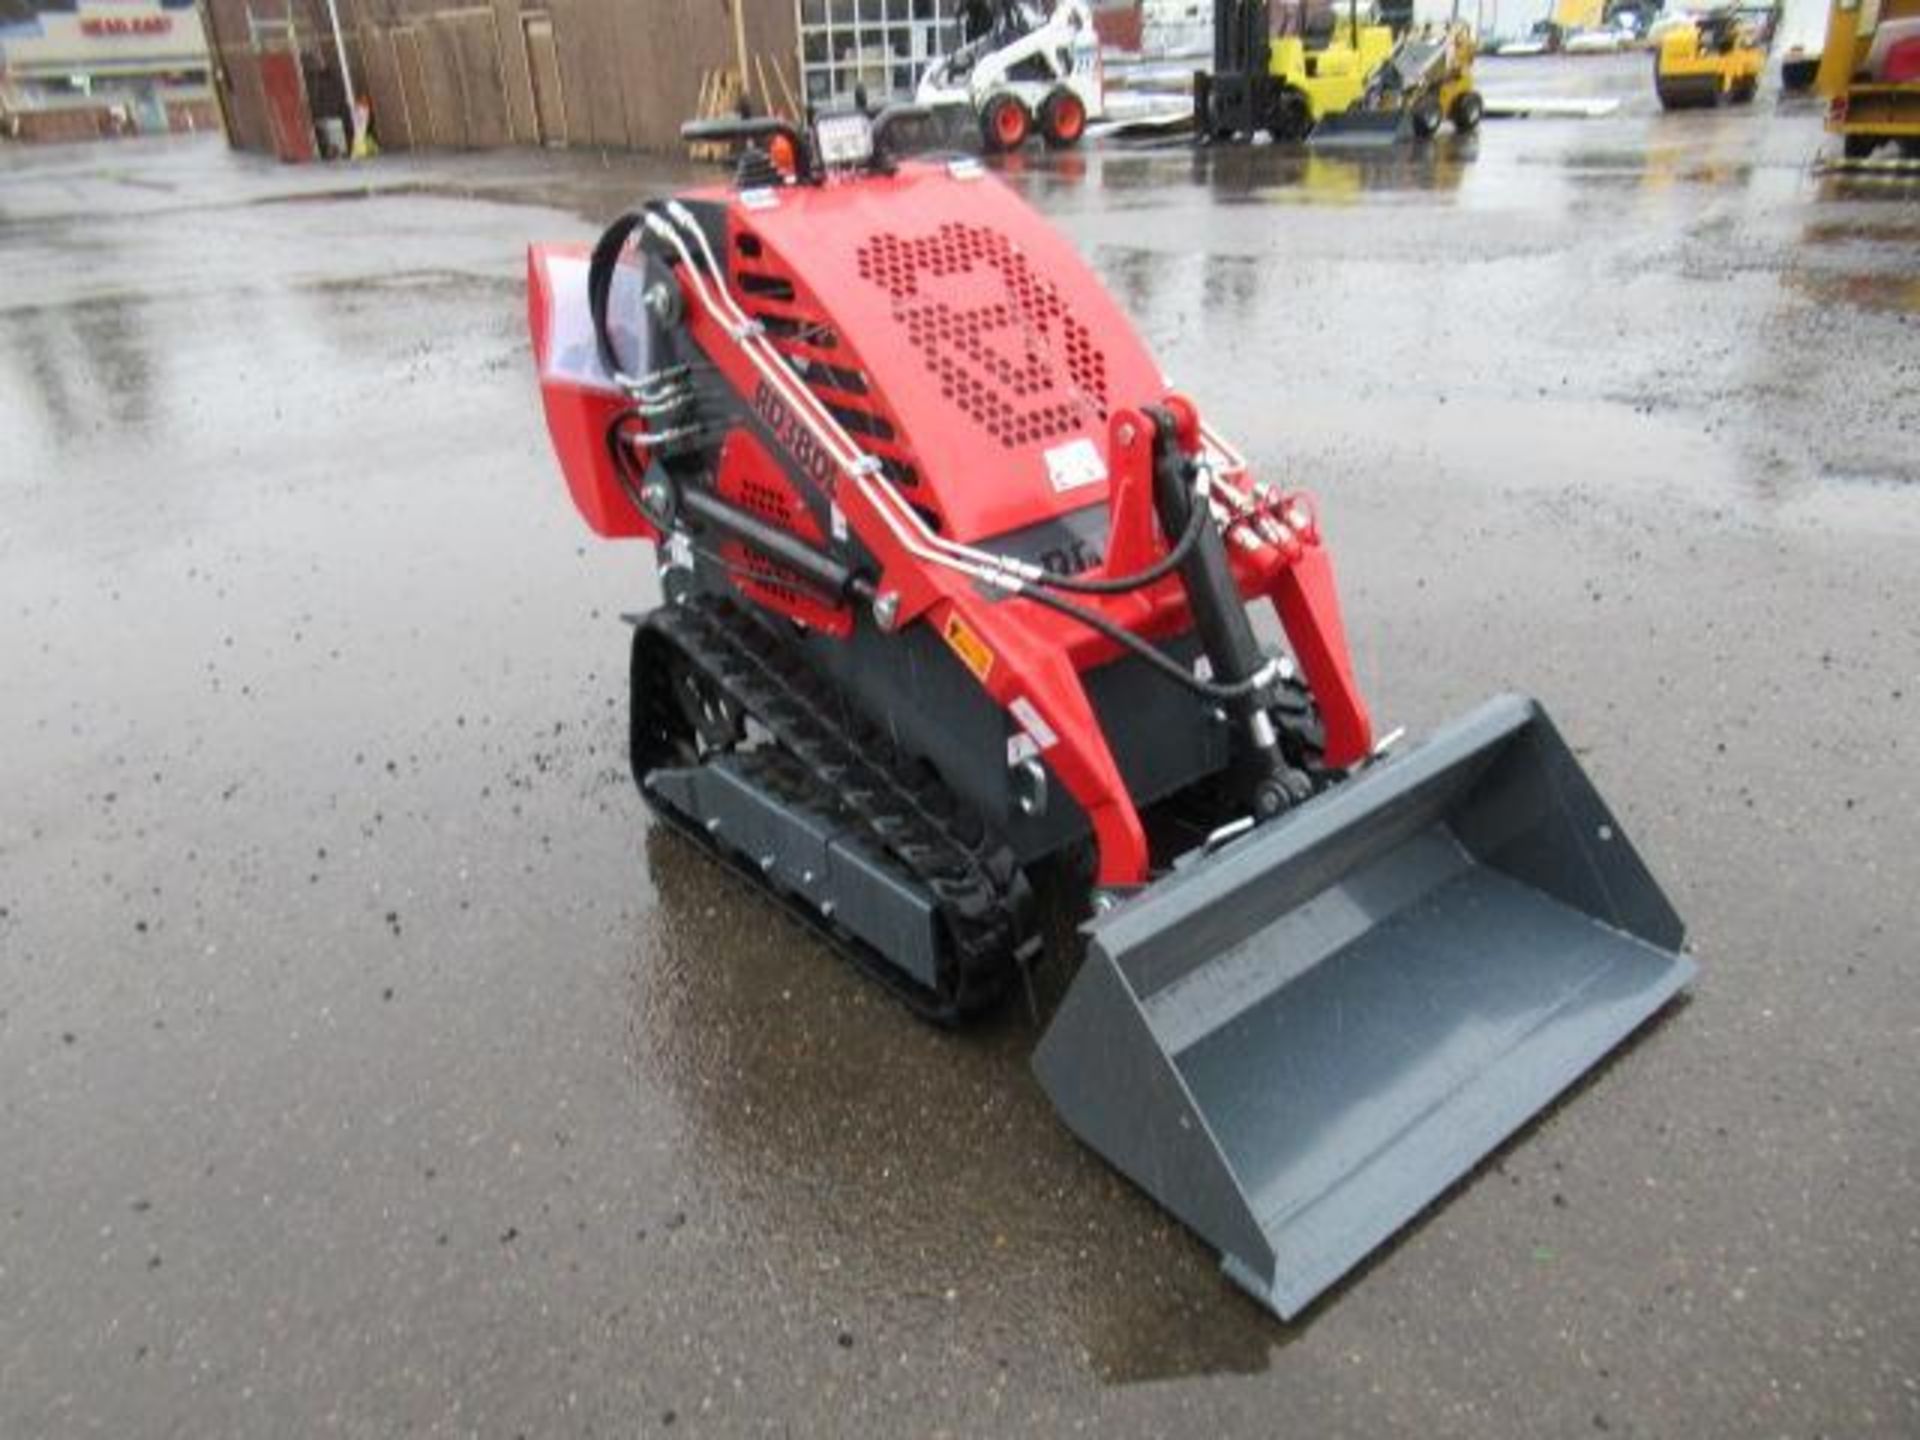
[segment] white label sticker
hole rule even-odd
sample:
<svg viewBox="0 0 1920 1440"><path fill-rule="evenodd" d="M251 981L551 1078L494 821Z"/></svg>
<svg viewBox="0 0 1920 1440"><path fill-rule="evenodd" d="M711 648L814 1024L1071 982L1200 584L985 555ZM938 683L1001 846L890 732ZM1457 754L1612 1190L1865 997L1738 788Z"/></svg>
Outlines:
<svg viewBox="0 0 1920 1440"><path fill-rule="evenodd" d="M1057 494L1104 482L1108 477L1106 466L1098 448L1090 438L1081 437L1046 450L1045 457L1051 483Z"/></svg>
<svg viewBox="0 0 1920 1440"><path fill-rule="evenodd" d="M1015 696L1007 707L1021 727L1037 746L1040 751L1050 750L1058 742L1058 736L1051 728L1031 701L1024 696Z"/></svg>
<svg viewBox="0 0 1920 1440"><path fill-rule="evenodd" d="M777 192L767 187L758 187L739 191L739 200L746 209L758 211L775 208L780 204Z"/></svg>

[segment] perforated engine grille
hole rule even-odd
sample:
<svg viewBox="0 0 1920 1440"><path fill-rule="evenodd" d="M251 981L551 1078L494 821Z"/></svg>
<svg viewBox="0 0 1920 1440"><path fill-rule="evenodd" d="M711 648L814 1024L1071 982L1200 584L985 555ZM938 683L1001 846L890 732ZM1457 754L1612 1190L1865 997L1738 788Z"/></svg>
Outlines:
<svg viewBox="0 0 1920 1440"><path fill-rule="evenodd" d="M928 235L910 238L884 232L867 239L858 252L859 274L891 296L893 317L904 327L945 398L1009 449L1070 435L1107 416L1108 404L1106 358L1086 327L1069 312L1053 283L1036 272L1000 233L982 226L950 221Z"/></svg>

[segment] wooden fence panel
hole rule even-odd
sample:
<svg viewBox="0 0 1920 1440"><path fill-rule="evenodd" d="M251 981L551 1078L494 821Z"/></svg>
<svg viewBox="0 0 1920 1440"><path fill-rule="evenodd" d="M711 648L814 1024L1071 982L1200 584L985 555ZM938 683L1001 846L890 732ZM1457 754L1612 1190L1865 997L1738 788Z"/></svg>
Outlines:
<svg viewBox="0 0 1920 1440"><path fill-rule="evenodd" d="M443 14L424 19L418 29L422 82L427 96L431 122L432 144L444 148L465 148L467 144L466 101L457 45L451 25Z"/></svg>
<svg viewBox="0 0 1920 1440"><path fill-rule="evenodd" d="M465 144L473 148L496 148L511 144L513 140L493 12L475 10L448 19L447 28L457 58L465 102Z"/></svg>
<svg viewBox="0 0 1920 1440"><path fill-rule="evenodd" d="M590 128L595 145L624 149L629 143L624 111L623 86L619 54L619 26L621 9L641 9L645 6L623 5L623 0L585 0L583 15L591 39L591 99ZM678 62L679 37L666 30L656 35L655 62L664 65Z"/></svg>
<svg viewBox="0 0 1920 1440"><path fill-rule="evenodd" d="M722 0L651 0L622 9L621 82L633 105L627 112L630 142L634 147L664 153L680 151L679 125L697 114L703 76L713 69L734 67L734 50L730 14ZM674 36L672 65L663 64L657 37L662 31Z"/></svg>
<svg viewBox="0 0 1920 1440"><path fill-rule="evenodd" d="M413 26L404 26L392 31L398 74L409 125L410 143L415 148L429 147L437 143L435 123L425 81L419 32Z"/></svg>
<svg viewBox="0 0 1920 1440"><path fill-rule="evenodd" d="M591 117L593 105L593 69L590 56L591 36L584 17L589 0L550 0L550 11L565 99L566 143L577 148L594 144Z"/></svg>
<svg viewBox="0 0 1920 1440"><path fill-rule="evenodd" d="M267 117L267 103L256 57L249 51L237 47L222 51L220 59L229 83L227 93L229 114L234 131L232 139L240 148L257 153L272 154L274 150L272 130Z"/></svg>
<svg viewBox="0 0 1920 1440"><path fill-rule="evenodd" d="M656 141L659 122L649 102L653 95L650 72L658 67L662 50L658 40L658 22L649 15L652 5L623 6L617 17L616 56L616 75L628 144L636 148L650 148Z"/></svg>
<svg viewBox="0 0 1920 1440"><path fill-rule="evenodd" d="M399 151L414 148L415 144L391 33L363 27L360 32L360 82L371 103L375 136L382 148Z"/></svg>
<svg viewBox="0 0 1920 1440"><path fill-rule="evenodd" d="M541 144L565 145L567 133L565 97L557 49L550 16L544 15L526 15L524 26L533 92L536 134Z"/></svg>
<svg viewBox="0 0 1920 1440"><path fill-rule="evenodd" d="M519 0L491 0L510 138L521 143L538 143L539 133L535 111L530 57Z"/></svg>
<svg viewBox="0 0 1920 1440"><path fill-rule="evenodd" d="M372 103L377 139L390 150L430 147L490 148L522 142L679 152L678 127L697 111L705 75L737 64L733 5L741 6L749 55L792 72L793 0L546 0L546 10L519 8L542 0L343 0L359 88ZM258 63L243 35L236 45L221 31L221 23L245 18L245 0L201 0L228 85L225 91L237 145L270 152L276 147ZM764 71L749 64L746 80L757 104ZM304 11L310 0L286 0Z"/></svg>

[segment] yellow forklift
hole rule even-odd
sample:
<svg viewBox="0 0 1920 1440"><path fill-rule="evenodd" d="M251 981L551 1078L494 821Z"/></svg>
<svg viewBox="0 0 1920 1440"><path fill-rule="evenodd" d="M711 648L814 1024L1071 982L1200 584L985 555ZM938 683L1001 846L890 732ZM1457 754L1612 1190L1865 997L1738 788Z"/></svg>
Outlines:
<svg viewBox="0 0 1920 1440"><path fill-rule="evenodd" d="M1746 6L1728 5L1669 27L1659 38L1654 59L1655 91L1664 110L1713 107L1723 103L1749 104L1756 96L1779 15L1779 6Z"/></svg>
<svg viewBox="0 0 1920 1440"><path fill-rule="evenodd" d="M1920 159L1920 0L1834 0L1815 87L1828 102L1827 130L1841 136L1845 162L1911 170ZM1875 152L1888 142L1898 146L1900 160L1874 160Z"/></svg>
<svg viewBox="0 0 1920 1440"><path fill-rule="evenodd" d="M1345 20L1335 20L1330 9L1309 13L1305 34L1271 37L1268 0L1214 0L1214 69L1194 76L1195 129L1202 140L1246 139L1263 130L1280 143L1301 141L1327 117L1340 114L1360 100L1369 82L1395 51L1394 33L1388 25L1360 23L1356 0L1350 0Z"/></svg>
<svg viewBox="0 0 1920 1440"><path fill-rule="evenodd" d="M1280 37L1271 44L1269 72L1284 88L1281 100L1286 132L1273 131L1275 140L1298 140L1328 117L1344 113L1361 98L1368 83L1394 50L1393 32L1385 25L1358 25L1351 19L1336 24L1319 49L1308 49L1306 36L1294 35Z"/></svg>

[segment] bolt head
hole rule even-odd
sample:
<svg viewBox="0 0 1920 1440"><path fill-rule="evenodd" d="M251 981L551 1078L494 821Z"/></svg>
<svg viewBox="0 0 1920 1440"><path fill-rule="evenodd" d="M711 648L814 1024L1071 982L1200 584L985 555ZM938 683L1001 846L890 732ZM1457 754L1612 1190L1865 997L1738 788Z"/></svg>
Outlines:
<svg viewBox="0 0 1920 1440"><path fill-rule="evenodd" d="M875 596L872 608L874 619L882 630L891 631L898 622L900 599L897 592L887 591Z"/></svg>
<svg viewBox="0 0 1920 1440"><path fill-rule="evenodd" d="M680 294L677 288L662 281L657 281L646 289L643 296L643 303L656 322L662 325L671 325L679 319Z"/></svg>

